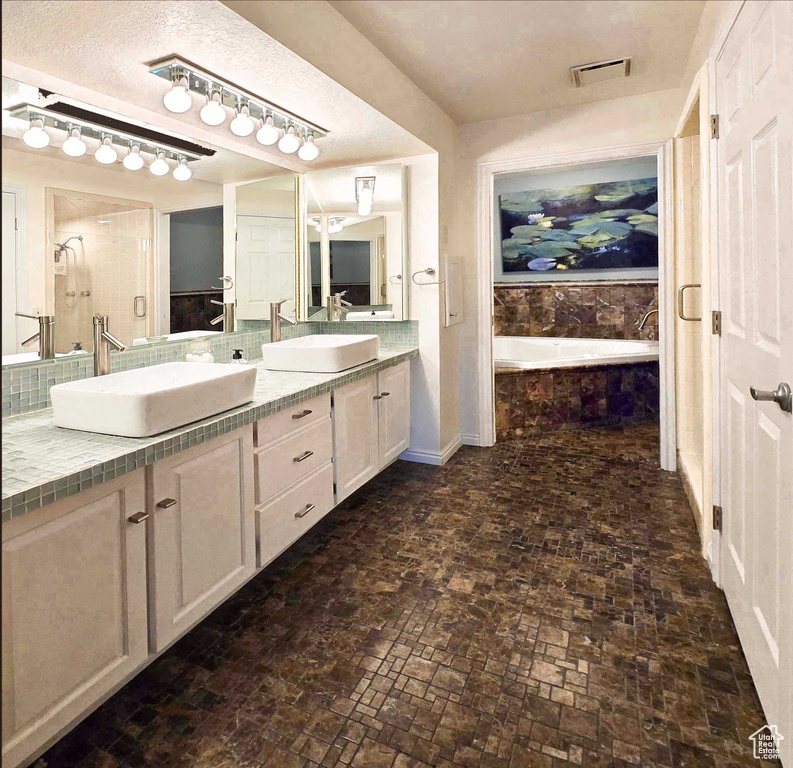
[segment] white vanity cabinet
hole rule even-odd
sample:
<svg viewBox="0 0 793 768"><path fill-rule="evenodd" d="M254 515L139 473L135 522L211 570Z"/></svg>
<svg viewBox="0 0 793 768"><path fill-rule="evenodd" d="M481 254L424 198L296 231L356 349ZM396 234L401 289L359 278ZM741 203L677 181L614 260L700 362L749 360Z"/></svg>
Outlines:
<svg viewBox="0 0 793 768"><path fill-rule="evenodd" d="M334 391L334 455L337 504L395 460L410 444L410 362L406 361L381 372L350 383Z"/></svg>
<svg viewBox="0 0 793 768"><path fill-rule="evenodd" d="M141 519L145 514L145 477L142 469L2 524L2 700L3 766L15 766L59 737L74 721L132 675L148 656L146 578L146 527Z"/></svg>
<svg viewBox="0 0 793 768"><path fill-rule="evenodd" d="M151 638L153 650L159 651L205 616L252 575L255 569L254 487L253 476L253 431L251 426L234 431L178 453L147 467L148 481L147 486L150 530Z"/></svg>

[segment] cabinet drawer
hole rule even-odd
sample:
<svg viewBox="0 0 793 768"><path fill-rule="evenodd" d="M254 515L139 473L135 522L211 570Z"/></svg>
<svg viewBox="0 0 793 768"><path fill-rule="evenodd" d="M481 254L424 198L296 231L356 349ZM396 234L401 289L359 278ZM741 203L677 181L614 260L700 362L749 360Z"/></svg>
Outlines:
<svg viewBox="0 0 793 768"><path fill-rule="evenodd" d="M314 525L333 508L333 468L331 463L327 462L300 483L266 504L259 507L256 512L257 532L257 567L263 567L274 559Z"/></svg>
<svg viewBox="0 0 793 768"><path fill-rule="evenodd" d="M256 504L264 503L330 460L332 456L332 423L329 415L321 420L298 432L258 450L255 455L256 467Z"/></svg>
<svg viewBox="0 0 793 768"><path fill-rule="evenodd" d="M254 446L263 447L269 443L317 421L330 414L330 392L288 408L258 421L255 425L254 436Z"/></svg>

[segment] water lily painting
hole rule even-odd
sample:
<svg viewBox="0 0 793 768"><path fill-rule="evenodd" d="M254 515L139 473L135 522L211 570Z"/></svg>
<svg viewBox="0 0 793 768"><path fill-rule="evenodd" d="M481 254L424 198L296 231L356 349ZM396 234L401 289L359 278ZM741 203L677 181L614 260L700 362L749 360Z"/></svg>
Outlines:
<svg viewBox="0 0 793 768"><path fill-rule="evenodd" d="M502 244L502 267L504 273L645 268L658 267L658 212L657 177L590 184L560 189L546 189L512 193L500 196Z"/></svg>

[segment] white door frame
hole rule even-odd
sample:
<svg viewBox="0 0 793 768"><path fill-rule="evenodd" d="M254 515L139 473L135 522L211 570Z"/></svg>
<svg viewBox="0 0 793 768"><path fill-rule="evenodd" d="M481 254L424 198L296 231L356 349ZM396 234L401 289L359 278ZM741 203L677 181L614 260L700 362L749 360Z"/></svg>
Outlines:
<svg viewBox="0 0 793 768"><path fill-rule="evenodd" d="M15 214L17 230L16 235L15 278L16 312L28 312L30 300L29 296L27 274L27 188L23 186L3 183L1 191L15 195ZM20 318L15 318L15 332L17 349L22 350L21 341L30 335L21 330Z"/></svg>
<svg viewBox="0 0 793 768"><path fill-rule="evenodd" d="M655 155L657 159L659 203L659 337L661 457L661 469L672 471L676 469L676 442L674 356L674 291L673 166L672 140L665 142L653 142L478 164L477 237L478 317L478 369L479 445L492 446L495 442L495 417L493 343L493 263L495 243L493 237L493 202L495 176L504 173L553 168L563 169L588 163Z"/></svg>

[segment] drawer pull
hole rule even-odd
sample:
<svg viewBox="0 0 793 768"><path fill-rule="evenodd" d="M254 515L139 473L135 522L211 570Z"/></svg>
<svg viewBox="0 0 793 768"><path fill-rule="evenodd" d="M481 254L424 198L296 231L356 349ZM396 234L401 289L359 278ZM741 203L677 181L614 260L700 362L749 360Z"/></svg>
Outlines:
<svg viewBox="0 0 793 768"><path fill-rule="evenodd" d="M157 503L157 508L165 509L173 506L177 504L177 500L170 498L165 498Z"/></svg>
<svg viewBox="0 0 793 768"><path fill-rule="evenodd" d="M382 397L386 397L390 395L390 392L382 392L381 395Z"/></svg>
<svg viewBox="0 0 793 768"><path fill-rule="evenodd" d="M305 417L311 414L313 411L309 409L307 409L298 414L293 414L292 417L293 420L297 420Z"/></svg>
<svg viewBox="0 0 793 768"><path fill-rule="evenodd" d="M307 459L313 455L313 451L308 450L299 456L294 457L293 461L298 463L303 461Z"/></svg>
<svg viewBox="0 0 793 768"><path fill-rule="evenodd" d="M374 397L373 395L373 400L380 400L382 399L382 395L375 395Z"/></svg>
<svg viewBox="0 0 793 768"><path fill-rule="evenodd" d="M130 516L128 519L129 522L135 524L139 524L143 522L148 519L149 515L147 512L140 511Z"/></svg>
<svg viewBox="0 0 793 768"><path fill-rule="evenodd" d="M315 508L315 504L307 504L305 508L300 511L295 513L295 518L302 518L310 512Z"/></svg>

